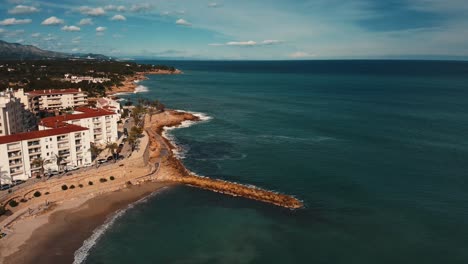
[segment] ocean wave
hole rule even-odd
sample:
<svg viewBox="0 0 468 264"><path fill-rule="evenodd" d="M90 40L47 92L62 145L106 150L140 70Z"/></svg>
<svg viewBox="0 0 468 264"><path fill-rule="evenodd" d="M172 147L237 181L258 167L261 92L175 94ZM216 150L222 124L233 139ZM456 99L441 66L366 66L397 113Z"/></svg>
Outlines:
<svg viewBox="0 0 468 264"><path fill-rule="evenodd" d="M139 85L135 88L134 93L142 93L147 92L149 91L148 87L147 87L143 85Z"/></svg>
<svg viewBox="0 0 468 264"><path fill-rule="evenodd" d="M185 145L179 144L176 139L170 132L171 131L176 129L187 128L191 126L202 122L206 122L214 118L204 113L198 112L179 110L175 110L173 111L180 112L184 112L192 114L196 116L201 120L199 121L192 121L188 120L184 121L179 125L178 126L166 127L163 128L162 136L172 143L171 144L176 148L173 151L173 153L176 157L180 159L184 159L190 148L189 146Z"/></svg>
<svg viewBox="0 0 468 264"><path fill-rule="evenodd" d="M130 92L121 92L113 94L113 96L120 96L133 94Z"/></svg>
<svg viewBox="0 0 468 264"><path fill-rule="evenodd" d="M150 198L156 195L169 187L164 187L158 191L151 194L133 203L128 205L127 207L116 212L110 217L106 220L104 224L95 229L90 237L84 241L82 246L77 250L75 251L73 264L79 264L84 263L89 254L89 252L96 244L109 228L114 224L116 220L123 216L127 211L135 207L136 205L144 203Z"/></svg>

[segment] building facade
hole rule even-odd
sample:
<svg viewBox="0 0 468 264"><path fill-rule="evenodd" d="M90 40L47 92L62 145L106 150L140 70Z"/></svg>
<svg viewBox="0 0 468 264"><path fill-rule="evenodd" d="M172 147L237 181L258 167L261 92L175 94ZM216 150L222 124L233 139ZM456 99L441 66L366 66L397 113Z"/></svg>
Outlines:
<svg viewBox="0 0 468 264"><path fill-rule="evenodd" d="M118 130L117 123L119 120L119 115L113 112L104 109L96 108L81 107L76 109L74 113L70 114L46 118L42 119L39 125L39 130L44 130L58 128L65 125L70 124L86 128L88 129L91 141L92 142L99 145L104 145L109 142L116 142L118 139Z"/></svg>
<svg viewBox="0 0 468 264"><path fill-rule="evenodd" d="M15 97L12 90L7 89L5 92L0 92L0 136L9 135L19 133L24 131L23 122L24 106L19 99Z"/></svg>
<svg viewBox="0 0 468 264"><path fill-rule="evenodd" d="M79 167L84 165L91 164L90 142L89 129L73 125L67 125L59 128L22 133L0 137L0 179L1 184L9 184L15 180L26 180L39 174L41 170L40 166L33 166L35 159L44 159L44 171L61 171L68 166L75 166ZM56 163L62 159L61 164Z"/></svg>
<svg viewBox="0 0 468 264"><path fill-rule="evenodd" d="M14 95L19 98L23 101L26 95L28 101L27 105L27 109L29 109L33 112L36 112L46 110L56 110L70 108L81 107L87 105L88 103L87 95L79 89L51 89L47 90L37 90L25 92L18 90Z"/></svg>
<svg viewBox="0 0 468 264"><path fill-rule="evenodd" d="M99 108L105 109L114 112L120 116L122 114L121 110L121 106L119 102L115 100L108 98L98 98L96 102L96 107Z"/></svg>

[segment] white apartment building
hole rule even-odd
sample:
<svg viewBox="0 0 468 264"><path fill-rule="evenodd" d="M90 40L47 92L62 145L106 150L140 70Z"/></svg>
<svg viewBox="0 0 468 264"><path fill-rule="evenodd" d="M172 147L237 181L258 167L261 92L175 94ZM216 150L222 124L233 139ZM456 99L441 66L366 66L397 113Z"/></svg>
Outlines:
<svg viewBox="0 0 468 264"><path fill-rule="evenodd" d="M90 142L89 130L86 128L67 124L58 128L22 133L0 137L0 180L1 184L9 184L14 180L26 180L34 176L40 172L41 167L35 167L31 164L35 159L40 158L45 160L44 168L46 173L49 170L59 170L57 162L57 156L64 158L61 165L62 169L66 166L82 166L86 164L91 164L91 154L89 150Z"/></svg>
<svg viewBox="0 0 468 264"><path fill-rule="evenodd" d="M62 80L67 81L68 81L72 83L81 83L79 82L85 81L95 83L101 83L106 82L111 80L108 78L104 78L88 76L77 76L69 74L65 74L64 77L66 77Z"/></svg>
<svg viewBox="0 0 468 264"><path fill-rule="evenodd" d="M27 100L27 108L33 112L37 112L41 110L54 110L79 107L87 105L88 103L87 95L79 89L59 89L37 90L25 92L21 89L15 92L15 96L20 99L23 103Z"/></svg>
<svg viewBox="0 0 468 264"><path fill-rule="evenodd" d="M23 118L24 106L19 99L15 97L13 91L10 89L8 89L4 92L0 92L0 136L8 135L23 132Z"/></svg>
<svg viewBox="0 0 468 264"><path fill-rule="evenodd" d="M105 109L114 112L120 116L121 114L121 106L119 102L115 100L108 98L98 98L96 102L96 107L99 108Z"/></svg>
<svg viewBox="0 0 468 264"><path fill-rule="evenodd" d="M116 142L118 139L118 130L117 123L119 120L119 115L113 112L104 109L96 108L81 107L76 109L74 113L65 115L45 118L40 121L39 126L39 130L44 130L58 128L68 124L70 124L86 128L89 130L89 135L92 142L99 145L103 145L109 142Z"/></svg>

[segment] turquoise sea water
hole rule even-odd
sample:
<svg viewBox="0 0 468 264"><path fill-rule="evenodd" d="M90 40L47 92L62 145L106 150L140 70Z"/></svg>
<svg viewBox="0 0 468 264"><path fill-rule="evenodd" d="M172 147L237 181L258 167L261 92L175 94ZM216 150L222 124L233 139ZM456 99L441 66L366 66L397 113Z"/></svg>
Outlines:
<svg viewBox="0 0 468 264"><path fill-rule="evenodd" d="M231 197L187 187L178 187L167 189L130 209L111 226L90 251L85 263L400 263L468 263L468 62L361 61L315 61L311 62L168 62L183 70L186 74L173 76L152 76L142 83L149 91L123 97L160 99L170 108L201 112L211 117L210 121L169 132L183 149L184 162L189 169L201 175L250 184L295 195L306 203L306 209L292 211L253 201Z"/></svg>

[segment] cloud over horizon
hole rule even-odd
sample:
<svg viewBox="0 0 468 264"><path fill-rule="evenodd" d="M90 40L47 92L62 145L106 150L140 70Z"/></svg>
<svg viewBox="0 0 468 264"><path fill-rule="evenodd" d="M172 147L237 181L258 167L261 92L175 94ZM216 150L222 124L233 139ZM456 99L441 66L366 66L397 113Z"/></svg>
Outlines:
<svg viewBox="0 0 468 264"><path fill-rule="evenodd" d="M32 20L30 19L20 19L12 18L8 18L1 21L0 22L0 26L8 26L19 25L28 24L32 22Z"/></svg>
<svg viewBox="0 0 468 264"><path fill-rule="evenodd" d="M54 16L52 16L48 18L41 22L43 23L40 24L44 25L49 26L55 26L60 25L64 23L64 20L58 18Z"/></svg>
<svg viewBox="0 0 468 264"><path fill-rule="evenodd" d="M391 2L380 0L348 0L330 8L331 2L323 0L305 1L296 0L286 1L270 1L266 0L230 2L211 0L202 3L195 0L158 1L154 0L121 0L117 1L65 0L59 2L54 0L4 0L0 14L1 37L8 41L18 41L20 31L5 29L10 28L27 31L21 37L25 43L34 43L43 48L54 48L61 52L76 48L85 51L106 53L110 50L117 50L126 57L160 53L165 50L185 51L166 55L188 58L229 59L299 59L356 57L361 58L380 56L468 56L468 5L461 0L399 0ZM80 32L83 38L76 44L70 32Z"/></svg>

